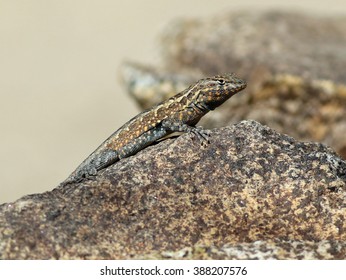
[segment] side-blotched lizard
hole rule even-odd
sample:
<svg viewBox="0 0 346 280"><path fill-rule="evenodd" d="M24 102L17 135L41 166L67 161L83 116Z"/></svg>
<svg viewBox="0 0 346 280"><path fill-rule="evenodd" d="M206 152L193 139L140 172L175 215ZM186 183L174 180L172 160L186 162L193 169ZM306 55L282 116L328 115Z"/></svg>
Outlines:
<svg viewBox="0 0 346 280"><path fill-rule="evenodd" d="M219 106L232 96L246 87L246 82L236 77L232 74L217 76L201 79L183 91L156 106L137 115L126 123L115 132L96 149L88 158L84 160L70 176L63 182L59 185L64 185L80 181L85 178L89 178L96 175L98 171L107 167L123 158L131 156L157 140L158 140L173 132L190 132L197 136L203 144L207 142L207 136L203 129L195 126L197 123L205 114Z"/></svg>

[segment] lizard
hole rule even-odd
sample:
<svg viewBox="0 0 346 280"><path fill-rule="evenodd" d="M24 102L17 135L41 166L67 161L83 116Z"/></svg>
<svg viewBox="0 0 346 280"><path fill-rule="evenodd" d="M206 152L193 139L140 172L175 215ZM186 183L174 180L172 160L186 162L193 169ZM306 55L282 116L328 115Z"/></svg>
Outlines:
<svg viewBox="0 0 346 280"><path fill-rule="evenodd" d="M202 145L208 144L208 134L200 127L195 126L202 117L210 111L213 110L235 94L245 88L247 84L244 80L238 78L233 74L219 75L201 79L176 95L139 114L127 122L116 131L109 137L77 167L67 179L60 184L60 186L80 182L85 179L89 179L96 175L100 170L104 169L122 159L131 156L156 141L161 139L174 132L179 132L192 133L200 140Z"/></svg>

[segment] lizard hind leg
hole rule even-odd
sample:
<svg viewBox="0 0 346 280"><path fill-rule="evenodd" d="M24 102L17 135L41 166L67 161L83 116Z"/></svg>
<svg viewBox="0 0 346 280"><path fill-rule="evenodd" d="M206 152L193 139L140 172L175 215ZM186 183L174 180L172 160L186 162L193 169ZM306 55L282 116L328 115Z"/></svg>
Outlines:
<svg viewBox="0 0 346 280"><path fill-rule="evenodd" d="M161 128L163 127L159 127L157 128L148 130L131 142L124 146L118 151L119 157L119 159L125 158L130 156L136 153L152 143L168 134L166 130L167 129Z"/></svg>
<svg viewBox="0 0 346 280"><path fill-rule="evenodd" d="M117 151L109 149L108 149L96 154L95 155L91 160L90 163L87 167L88 174L94 176L96 175L97 171L98 171L107 167L119 160L119 156Z"/></svg>
<svg viewBox="0 0 346 280"><path fill-rule="evenodd" d="M89 178L97 175L97 172L107 167L115 162L119 160L118 154L117 152L113 150L108 149L97 153L96 153L89 158L78 167L76 171L76 176L75 174L76 179L80 181L85 178Z"/></svg>

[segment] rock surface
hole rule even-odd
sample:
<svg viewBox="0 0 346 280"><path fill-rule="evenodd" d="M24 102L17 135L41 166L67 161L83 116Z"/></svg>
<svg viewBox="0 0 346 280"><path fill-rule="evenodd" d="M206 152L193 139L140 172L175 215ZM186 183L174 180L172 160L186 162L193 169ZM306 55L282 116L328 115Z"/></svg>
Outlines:
<svg viewBox="0 0 346 280"><path fill-rule="evenodd" d="M346 243L342 241L337 241L325 240L317 242L311 241L297 241L289 240L276 239L272 240L264 240L245 243L229 244L220 247L212 246L198 246L198 245L175 252L164 252L151 256L152 258L179 259L225 259L250 260L291 259L295 260L312 259L344 259L346 255Z"/></svg>
<svg viewBox="0 0 346 280"><path fill-rule="evenodd" d="M143 108L149 107L180 91L199 78L226 72L235 72L238 76L246 79L248 83L247 89L234 97L213 114L209 114L200 122L203 126L212 128L230 125L244 119L254 119L278 131L289 135L301 141L319 141L332 147L346 160L346 82L346 17L317 17L294 13L280 12L247 12L235 12L204 19L193 19L177 20L167 27L162 36L163 65L155 67L141 66L137 64L126 64L123 69L123 79L129 92Z"/></svg>
<svg viewBox="0 0 346 280"><path fill-rule="evenodd" d="M204 19L180 19L168 25L162 36L162 49L165 64L169 69L197 68L207 75L223 72L236 71L239 75L249 78L256 75L258 80L266 75L285 73L314 80L330 80L340 83L345 83L346 79L345 67L346 59L346 17L329 17L315 16L299 13L274 11L264 12L248 11L237 11Z"/></svg>
<svg viewBox="0 0 346 280"><path fill-rule="evenodd" d="M298 142L254 121L243 121L236 125L211 131L210 145L203 147L188 133L174 139L167 139L113 165L103 171L94 179L77 184L55 189L49 192L27 196L12 203L0 205L0 259L115 259L148 258L246 258L266 259L271 258L346 259L346 162L340 158L329 148L321 144Z"/></svg>

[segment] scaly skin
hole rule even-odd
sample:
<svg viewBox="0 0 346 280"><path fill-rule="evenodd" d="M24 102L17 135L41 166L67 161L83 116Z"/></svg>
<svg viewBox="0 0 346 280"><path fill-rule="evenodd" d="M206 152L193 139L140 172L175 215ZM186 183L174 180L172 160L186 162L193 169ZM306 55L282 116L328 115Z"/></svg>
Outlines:
<svg viewBox="0 0 346 280"><path fill-rule="evenodd" d="M98 171L107 167L123 158L131 156L157 140L173 132L190 132L197 136L203 144L207 143L207 134L200 128L194 127L197 123L205 114L219 106L232 96L246 87L246 82L236 77L232 74L227 75L218 76L202 79L180 93L159 104L156 106L139 114L126 123L115 132L106 140L86 159L77 168L61 185L71 184L96 175Z"/></svg>

